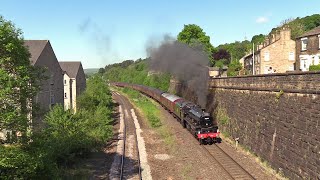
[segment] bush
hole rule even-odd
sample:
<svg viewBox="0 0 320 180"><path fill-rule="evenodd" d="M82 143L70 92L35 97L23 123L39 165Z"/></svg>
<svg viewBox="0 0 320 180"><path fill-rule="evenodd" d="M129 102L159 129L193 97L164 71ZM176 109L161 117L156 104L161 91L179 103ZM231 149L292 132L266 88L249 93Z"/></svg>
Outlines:
<svg viewBox="0 0 320 180"><path fill-rule="evenodd" d="M242 67L241 63L237 60L233 60L229 65L228 67L227 74L229 76L236 76L240 73L239 72L242 68Z"/></svg>
<svg viewBox="0 0 320 180"><path fill-rule="evenodd" d="M54 177L54 173L55 169L53 166L49 167L50 163L46 165L46 157L39 153L35 154L35 153L24 148L19 146L12 146L6 147L0 144L0 179L41 179L39 178L47 179L50 177Z"/></svg>
<svg viewBox="0 0 320 180"><path fill-rule="evenodd" d="M320 71L320 64L318 65L312 65L309 67L309 71Z"/></svg>

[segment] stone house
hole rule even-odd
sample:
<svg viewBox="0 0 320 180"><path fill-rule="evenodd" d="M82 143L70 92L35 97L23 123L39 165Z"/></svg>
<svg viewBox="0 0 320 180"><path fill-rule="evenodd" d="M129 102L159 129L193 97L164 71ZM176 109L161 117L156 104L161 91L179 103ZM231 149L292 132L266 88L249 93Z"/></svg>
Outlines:
<svg viewBox="0 0 320 180"><path fill-rule="evenodd" d="M305 71L309 71L310 64L311 65L318 65L320 60L320 26L319 26L315 28L298 37L296 40L296 60L297 58L296 65L296 69L298 70Z"/></svg>
<svg viewBox="0 0 320 180"><path fill-rule="evenodd" d="M64 72L64 77L63 81L64 87L64 106L65 110L70 109L75 113L77 108L76 103L77 97L85 90L86 86L86 80L84 71L81 62L73 62L69 61L71 62L59 62L59 63L61 67Z"/></svg>
<svg viewBox="0 0 320 180"><path fill-rule="evenodd" d="M253 55L251 51L250 53L241 58L241 61L240 62L244 70L244 72L245 70L247 74L251 74L252 76L253 72L253 57L252 59Z"/></svg>
<svg viewBox="0 0 320 180"><path fill-rule="evenodd" d="M31 65L45 69L44 73L45 77L40 83L40 90L33 99L33 104L28 104L32 106L33 110L32 114L35 116L29 115L30 120L33 129L37 130L43 125L42 122L45 113L47 113L50 109L50 108L56 104L64 104L63 97L63 73L62 69L61 69L49 40L25 40L24 44L28 49L31 56L30 61ZM2 130L0 133L0 140L6 140L8 134L12 134L10 130ZM39 109L35 109L35 105L39 105Z"/></svg>
<svg viewBox="0 0 320 180"><path fill-rule="evenodd" d="M284 73L288 71L294 71L295 55L295 48L296 44L294 40L291 39L291 30L288 28L284 28L279 31L266 38L263 44L257 46L254 53L250 53L244 57L244 66L249 74L259 74L280 73ZM254 63L253 61L254 58Z"/></svg>
<svg viewBox="0 0 320 180"><path fill-rule="evenodd" d="M35 66L45 68L45 75L46 79L42 80L40 90L34 98L34 102L39 105L40 111L35 113L40 116L37 118L33 118L33 125L36 125L42 118L45 113L49 111L52 106L56 104L64 104L63 93L63 72L59 64L49 40L25 40L25 45L29 50L31 56L30 60L32 65Z"/></svg>

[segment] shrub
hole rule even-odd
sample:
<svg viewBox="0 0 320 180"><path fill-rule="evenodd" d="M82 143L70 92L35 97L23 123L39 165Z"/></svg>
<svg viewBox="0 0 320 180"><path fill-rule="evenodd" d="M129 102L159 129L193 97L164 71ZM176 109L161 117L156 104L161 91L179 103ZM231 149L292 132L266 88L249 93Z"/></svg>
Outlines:
<svg viewBox="0 0 320 180"><path fill-rule="evenodd" d="M53 166L49 168L49 165L45 163L47 158L41 154L35 154L31 151L29 151L22 147L18 146L11 146L7 147L0 145L0 179L40 179L40 177L45 179L54 176L54 172L55 168Z"/></svg>
<svg viewBox="0 0 320 180"><path fill-rule="evenodd" d="M312 65L309 67L309 71L320 71L320 64L318 65Z"/></svg>

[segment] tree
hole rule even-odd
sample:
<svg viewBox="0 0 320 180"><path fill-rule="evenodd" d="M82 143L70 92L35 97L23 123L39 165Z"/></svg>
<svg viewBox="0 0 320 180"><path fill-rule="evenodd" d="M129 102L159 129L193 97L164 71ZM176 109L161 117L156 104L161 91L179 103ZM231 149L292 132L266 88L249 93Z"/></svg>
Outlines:
<svg viewBox="0 0 320 180"><path fill-rule="evenodd" d="M244 40L246 41L239 42L241 41L236 41L233 43L228 43L221 45L220 44L217 48L221 49L225 49L230 54L232 58L231 60L238 60L242 58L252 47L252 45L250 41Z"/></svg>
<svg viewBox="0 0 320 180"><path fill-rule="evenodd" d="M182 31L178 34L177 38L179 42L182 42L187 44L191 46L191 47L200 45L199 44L199 43L202 45L207 53L211 53L213 49L213 47L211 43L210 42L210 37L206 35L202 28L201 29L198 25L192 24L187 24L189 25L184 25L184 27Z"/></svg>
<svg viewBox="0 0 320 180"><path fill-rule="evenodd" d="M231 56L229 52L224 49L220 49L214 53L213 54L213 59L216 60L220 60L222 59L229 60L225 63L229 64L230 62L230 60Z"/></svg>
<svg viewBox="0 0 320 180"><path fill-rule="evenodd" d="M105 69L104 68L100 68L98 71L99 74L104 74L105 73Z"/></svg>
<svg viewBox="0 0 320 180"><path fill-rule="evenodd" d="M274 33L277 31L281 30L284 26L288 26L291 30L291 38L294 39L301 35L307 31L311 30L316 27L320 25L320 14L313 14L313 15L300 18L299 17L294 19L292 18L287 19L281 22L281 24L277 27L272 29L272 30L269 34L269 35Z"/></svg>
<svg viewBox="0 0 320 180"><path fill-rule="evenodd" d="M242 68L242 67L241 63L237 60L233 60L229 65L227 72L227 75L230 76L236 76L240 73L239 72Z"/></svg>
<svg viewBox="0 0 320 180"><path fill-rule="evenodd" d="M254 35L251 40L251 43L254 43L256 45L263 43L265 39L265 36L262 34L258 34L260 35Z"/></svg>
<svg viewBox="0 0 320 180"><path fill-rule="evenodd" d="M29 59L30 55L27 48L24 45L24 41L21 30L16 28L10 21L7 21L0 15L0 115L0 131L5 130L9 130L14 133L18 132L22 135L22 139L26 140L27 130L29 126L32 100L39 88L39 74L41 72L31 65Z"/></svg>

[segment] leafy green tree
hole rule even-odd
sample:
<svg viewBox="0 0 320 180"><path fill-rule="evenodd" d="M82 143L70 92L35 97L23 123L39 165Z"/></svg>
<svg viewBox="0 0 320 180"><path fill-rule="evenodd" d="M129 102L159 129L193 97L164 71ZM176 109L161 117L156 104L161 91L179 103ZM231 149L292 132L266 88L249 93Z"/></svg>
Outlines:
<svg viewBox="0 0 320 180"><path fill-rule="evenodd" d="M224 65L228 65L230 62L231 56L229 52L227 50L223 49L221 49L217 50L216 52L214 52L212 56L213 56L214 63L216 61L222 60L221 63L222 61Z"/></svg>
<svg viewBox="0 0 320 180"><path fill-rule="evenodd" d="M252 47L252 45L250 41L244 40L246 41L239 42L241 41L236 41L232 43L228 43L220 45L216 48L221 49L225 49L229 54L230 52L231 60L231 61L236 60L238 60L242 58Z"/></svg>
<svg viewBox="0 0 320 180"><path fill-rule="evenodd" d="M27 48L24 45L24 41L21 30L16 28L12 22L6 20L0 15L0 115L0 130L11 130L13 133L13 138L15 132L21 132L22 139L26 140L27 130L29 126L30 118L27 116L31 114L32 100L39 88L40 72L31 65L29 59L30 55ZM13 142L14 138L10 140Z"/></svg>
<svg viewBox="0 0 320 180"><path fill-rule="evenodd" d="M214 66L216 67L220 67L218 68L222 69L225 63L225 60L223 59L219 60L213 62L215 62Z"/></svg>
<svg viewBox="0 0 320 180"><path fill-rule="evenodd" d="M206 35L206 34L201 27L195 24L187 24L189 25L184 25L184 26L183 30L179 33L177 37L178 41L185 43L191 46L191 47L198 46L198 44L199 44L203 45L206 52L211 53L213 49L213 47L211 43L210 42L210 37Z"/></svg>
<svg viewBox="0 0 320 180"><path fill-rule="evenodd" d="M169 87L170 79L171 76L168 74L157 74L159 73L153 74L149 74L148 71L148 63L150 59L146 59L142 60L140 59L136 61L132 64L125 68L120 67L118 66L110 65L108 66L113 68L108 69L104 75L104 79L107 79L112 82L127 82L131 83L142 84L153 87L161 89L165 91L167 91Z"/></svg>
<svg viewBox="0 0 320 180"><path fill-rule="evenodd" d="M303 18L287 19L281 22L280 26L276 28L273 28L269 35L278 31L285 26L288 26L291 30L291 38L294 39L306 32L318 26L320 26L320 14L312 14L314 15L303 17Z"/></svg>
<svg viewBox="0 0 320 180"><path fill-rule="evenodd" d="M105 73L105 69L104 68L100 68L98 71L99 74L104 74Z"/></svg>
<svg viewBox="0 0 320 180"><path fill-rule="evenodd" d="M111 107L113 106L112 101L111 92L108 87L107 85L102 78L103 77L97 76L93 76L87 81L87 85L86 90L78 99L77 107L80 109L83 109L91 111L95 111L98 106Z"/></svg>
<svg viewBox="0 0 320 180"><path fill-rule="evenodd" d="M242 67L241 63L237 60L233 60L229 65L228 67L227 74L229 76L236 76L240 73L239 72L242 68Z"/></svg>
<svg viewBox="0 0 320 180"><path fill-rule="evenodd" d="M254 43L256 45L263 43L265 39L265 35L261 34L257 35L254 35L251 40L251 43Z"/></svg>

